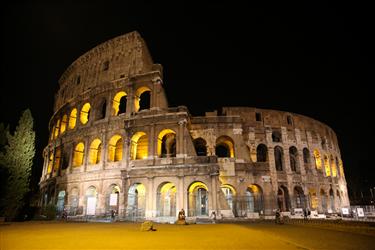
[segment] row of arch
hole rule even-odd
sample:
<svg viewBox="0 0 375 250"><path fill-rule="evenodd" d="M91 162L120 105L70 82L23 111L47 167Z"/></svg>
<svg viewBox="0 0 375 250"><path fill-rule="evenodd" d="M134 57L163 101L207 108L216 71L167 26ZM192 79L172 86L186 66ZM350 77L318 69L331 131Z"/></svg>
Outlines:
<svg viewBox="0 0 375 250"><path fill-rule="evenodd" d="M67 129L74 129L76 126L78 117L81 125L86 125L91 118L91 112L92 108L91 104L88 102L84 104L79 113L77 108L74 108L70 111L69 116L65 113L59 120L58 118L56 122L53 126L50 139L56 139L59 135L64 134ZM134 102L134 107L131 111L137 112L151 107L151 89L144 86L137 89L135 93ZM127 105L128 101L127 98L128 94L124 91L119 91L114 95L112 102L112 116L117 116L127 112ZM94 120L100 120L106 118L107 108L107 101L104 97L100 99L95 108L95 115Z"/></svg>

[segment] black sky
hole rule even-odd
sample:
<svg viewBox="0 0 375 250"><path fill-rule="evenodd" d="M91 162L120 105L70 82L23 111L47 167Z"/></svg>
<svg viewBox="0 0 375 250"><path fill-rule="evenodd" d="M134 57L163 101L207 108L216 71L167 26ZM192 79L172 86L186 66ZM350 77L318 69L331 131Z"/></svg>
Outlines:
<svg viewBox="0 0 375 250"><path fill-rule="evenodd" d="M289 111L309 116L325 123L335 130L339 140L348 182L359 182L364 189L370 186L375 187L375 171L370 156L372 137L372 109L370 105L370 85L374 66L372 37L374 22L369 11L352 7L332 9L320 6L305 8L261 8L253 9L245 5L213 4L176 4L168 5L139 3L139 5L106 1L99 3L63 1L59 3L37 2L19 2L4 4L1 9L1 98L0 121L15 126L22 110L30 108L35 119L37 138L37 161L36 175L40 172L42 162L41 155L42 148L47 144L48 132L48 122L52 114L53 98L58 86L57 81L66 68L81 55L102 42L122 34L136 30L140 32L147 44L155 62L163 65L165 86L170 106L187 105L193 114L200 114L224 106L251 106Z"/></svg>

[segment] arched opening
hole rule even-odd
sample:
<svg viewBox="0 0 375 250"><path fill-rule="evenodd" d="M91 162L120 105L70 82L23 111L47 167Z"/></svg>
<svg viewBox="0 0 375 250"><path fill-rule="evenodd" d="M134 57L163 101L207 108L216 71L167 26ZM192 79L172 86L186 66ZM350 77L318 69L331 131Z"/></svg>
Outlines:
<svg viewBox="0 0 375 250"><path fill-rule="evenodd" d="M197 156L207 156L207 145L206 141L202 138L196 138L195 140L194 138L193 144L194 142L194 146Z"/></svg>
<svg viewBox="0 0 375 250"><path fill-rule="evenodd" d="M53 151L50 151L48 157L48 163L47 170L47 174L49 174L53 171L52 170L54 159Z"/></svg>
<svg viewBox="0 0 375 250"><path fill-rule="evenodd" d="M263 212L263 196L262 189L257 185L256 185L252 184L254 185L249 185L246 190L245 197L246 205L246 209L248 213L253 213L255 212L260 213L262 210Z"/></svg>
<svg viewBox="0 0 375 250"><path fill-rule="evenodd" d="M54 139L56 139L58 137L60 128L60 119L58 119L54 128Z"/></svg>
<svg viewBox="0 0 375 250"><path fill-rule="evenodd" d="M100 120L105 118L106 114L107 104L107 102L105 98L102 98L97 107L96 114L96 120Z"/></svg>
<svg viewBox="0 0 375 250"><path fill-rule="evenodd" d="M236 208L236 191L233 186L226 184L225 184L221 186L221 189L224 194L226 201L230 209L231 210L232 210L234 216L237 217L238 215Z"/></svg>
<svg viewBox="0 0 375 250"><path fill-rule="evenodd" d="M309 195L310 205L311 209L316 210L318 207L318 199L316 190L312 188L310 188L309 191Z"/></svg>
<svg viewBox="0 0 375 250"><path fill-rule="evenodd" d="M62 214L60 213L64 210L65 198L65 194L66 194L65 190L63 190L58 193L57 201L56 206L56 207L58 214Z"/></svg>
<svg viewBox="0 0 375 250"><path fill-rule="evenodd" d="M120 114L122 114L126 112L127 99L127 95L126 92L122 91L116 94L113 100L112 109L113 107L113 115L116 116Z"/></svg>
<svg viewBox="0 0 375 250"><path fill-rule="evenodd" d="M256 152L257 150L257 162L267 162L268 160L268 151L267 146L263 144L259 144L257 147Z"/></svg>
<svg viewBox="0 0 375 250"><path fill-rule="evenodd" d="M329 192L330 198L330 209L332 213L335 212L335 202L334 193L332 189L331 188Z"/></svg>
<svg viewBox="0 0 375 250"><path fill-rule="evenodd" d="M158 138L158 146L157 148L158 156L162 158L171 157L175 157L176 155L176 134L173 130L169 129L164 129L159 133Z"/></svg>
<svg viewBox="0 0 375 250"><path fill-rule="evenodd" d="M63 148L62 153L62 162L61 164L62 168L60 169L64 170L68 168L70 163L70 159L69 150L68 150L65 148Z"/></svg>
<svg viewBox="0 0 375 250"><path fill-rule="evenodd" d="M66 114L64 115L63 116L61 122L60 130L60 134L62 134L66 131L67 121L68 123L68 118Z"/></svg>
<svg viewBox="0 0 375 250"><path fill-rule="evenodd" d="M314 151L314 155L315 161L316 169L321 170L322 168L322 163L320 154L319 150L315 149Z"/></svg>
<svg viewBox="0 0 375 250"><path fill-rule="evenodd" d="M340 194L339 190L336 190L336 195L339 209L341 206L341 201L342 203Z"/></svg>
<svg viewBox="0 0 375 250"><path fill-rule="evenodd" d="M272 134L272 141L275 142L281 142L282 140L282 136L280 131L273 131Z"/></svg>
<svg viewBox="0 0 375 250"><path fill-rule="evenodd" d="M298 152L296 147L293 146L289 148L289 154L290 162L290 166L292 171L296 172L298 167Z"/></svg>
<svg viewBox="0 0 375 250"><path fill-rule="evenodd" d="M78 188L74 187L76 188L72 188L72 189L68 195L69 201L69 205L70 209L69 214L74 216L75 215L77 214L79 206L79 192Z"/></svg>
<svg viewBox="0 0 375 250"><path fill-rule="evenodd" d="M310 162L310 151L306 148L304 148L303 151L303 159L305 164L309 164Z"/></svg>
<svg viewBox="0 0 375 250"><path fill-rule="evenodd" d="M341 159L339 161L339 166L340 176L343 177L344 175L343 163Z"/></svg>
<svg viewBox="0 0 375 250"><path fill-rule="evenodd" d="M135 97L135 112L137 112L146 109L150 109L151 101L151 91L148 87L144 87L144 86L137 89Z"/></svg>
<svg viewBox="0 0 375 250"><path fill-rule="evenodd" d="M277 196L277 200L278 206L281 211L289 211L290 209L290 202L288 190L285 186L280 186L278 190Z"/></svg>
<svg viewBox="0 0 375 250"><path fill-rule="evenodd" d="M327 199L325 191L322 188L320 191L321 203L322 211L325 212L327 211Z"/></svg>
<svg viewBox="0 0 375 250"><path fill-rule="evenodd" d="M202 182L198 181L194 182L189 186L188 191L188 216L208 216L208 189L206 185Z"/></svg>
<svg viewBox="0 0 375 250"><path fill-rule="evenodd" d="M76 145L76 146L73 153L73 159L72 166L74 167L78 167L82 165L83 164L84 156L84 144L85 143L81 142Z"/></svg>
<svg viewBox="0 0 375 250"><path fill-rule="evenodd" d="M109 188L106 195L106 213L107 215L111 215L111 211L114 210L115 214L118 214L119 212L119 199L120 189L118 185L114 184L112 184Z"/></svg>
<svg viewBox="0 0 375 250"><path fill-rule="evenodd" d="M335 157L335 161L337 170L337 176L340 177L341 175L341 171L339 165L340 167L339 161L337 157Z"/></svg>
<svg viewBox="0 0 375 250"><path fill-rule="evenodd" d="M324 162L325 172L326 176L331 176L331 172L330 167L329 160L327 155L324 155Z"/></svg>
<svg viewBox="0 0 375 250"><path fill-rule="evenodd" d="M60 166L61 166L61 146L60 146L55 149L54 163L53 166L53 171L55 177L58 174Z"/></svg>
<svg viewBox="0 0 375 250"><path fill-rule="evenodd" d="M132 160L141 159L146 159L148 156L148 137L146 133L142 132L138 132L134 134L131 140L131 158Z"/></svg>
<svg viewBox="0 0 375 250"><path fill-rule="evenodd" d="M101 152L102 144L100 139L96 139L94 140L93 140L90 146L89 157L89 164L97 164L100 162L101 156Z"/></svg>
<svg viewBox="0 0 375 250"><path fill-rule="evenodd" d="M111 137L111 138L108 145L108 160L113 162L120 161L122 160L123 148L123 140L121 136L119 135L115 135Z"/></svg>
<svg viewBox="0 0 375 250"><path fill-rule="evenodd" d="M300 186L296 186L294 189L294 197L295 207L298 208L306 208L306 202L304 193L301 187Z"/></svg>
<svg viewBox="0 0 375 250"><path fill-rule="evenodd" d="M333 156L331 154L330 159L332 173L332 177L337 177L337 169L335 161Z"/></svg>
<svg viewBox="0 0 375 250"><path fill-rule="evenodd" d="M157 190L157 216L160 217L175 217L176 215L176 188L174 184L170 182L168 182L160 184Z"/></svg>
<svg viewBox="0 0 375 250"><path fill-rule="evenodd" d="M89 121L91 106L89 103L85 103L82 108L80 114L80 120L83 125L87 124L88 120Z"/></svg>
<svg viewBox="0 0 375 250"><path fill-rule="evenodd" d="M97 192L95 187L93 186L91 186L87 189L86 194L86 215L95 215L96 213L97 196Z"/></svg>
<svg viewBox="0 0 375 250"><path fill-rule="evenodd" d="M220 136L216 141L215 153L217 157L224 158L233 158L234 156L234 143L232 139L228 136Z"/></svg>
<svg viewBox="0 0 375 250"><path fill-rule="evenodd" d="M77 115L77 110L75 107L71 112L69 118L69 129L74 129L76 125Z"/></svg>
<svg viewBox="0 0 375 250"><path fill-rule="evenodd" d="M145 196L145 186L142 184L138 183L131 185L128 192L127 213L127 217L131 220L136 220L140 218L144 218L145 214L146 203Z"/></svg>
<svg viewBox="0 0 375 250"><path fill-rule="evenodd" d="M274 154L276 170L279 171L283 171L284 165L283 149L279 146L276 146L274 149Z"/></svg>

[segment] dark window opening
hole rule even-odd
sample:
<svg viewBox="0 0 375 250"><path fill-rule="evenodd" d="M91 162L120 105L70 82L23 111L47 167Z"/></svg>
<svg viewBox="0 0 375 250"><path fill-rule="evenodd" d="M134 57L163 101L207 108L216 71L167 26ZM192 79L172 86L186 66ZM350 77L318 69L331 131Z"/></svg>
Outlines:
<svg viewBox="0 0 375 250"><path fill-rule="evenodd" d="M105 61L103 64L103 71L107 71L109 68L109 61Z"/></svg>
<svg viewBox="0 0 375 250"><path fill-rule="evenodd" d="M274 154L275 160L276 170L279 171L283 171L283 156L282 149L280 147L276 147L274 150Z"/></svg>
<svg viewBox="0 0 375 250"><path fill-rule="evenodd" d="M205 140L201 138L198 138L194 140L194 145L196 152L197 156L207 156L207 149L206 142Z"/></svg>
<svg viewBox="0 0 375 250"><path fill-rule="evenodd" d="M122 96L124 97L121 97L120 101L118 114L121 114L126 112L127 101L127 97L126 96Z"/></svg>
<svg viewBox="0 0 375 250"><path fill-rule="evenodd" d="M69 164L69 153L67 151L63 151L62 164L62 169L64 170L68 168Z"/></svg>
<svg viewBox="0 0 375 250"><path fill-rule="evenodd" d="M292 121L292 117L291 116L287 116L287 121L288 125L292 125L293 124Z"/></svg>
<svg viewBox="0 0 375 250"><path fill-rule="evenodd" d="M81 79L81 77L79 76L77 76L76 81L77 86L79 83L80 85Z"/></svg>
<svg viewBox="0 0 375 250"><path fill-rule="evenodd" d="M140 96L140 100L139 104L140 106L139 111L141 110L148 109L150 108L151 94L151 92L150 91L147 91L143 92Z"/></svg>
<svg viewBox="0 0 375 250"><path fill-rule="evenodd" d="M105 118L106 114L106 100L103 100L100 106L99 107L99 111L98 109L99 114L98 116L98 120L103 119Z"/></svg>
<svg viewBox="0 0 375 250"><path fill-rule="evenodd" d="M263 144L259 144L257 148L257 162L266 162L267 160L267 147Z"/></svg>
<svg viewBox="0 0 375 250"><path fill-rule="evenodd" d="M275 142L281 142L281 133L277 131L273 131L275 132L272 132L272 141Z"/></svg>
<svg viewBox="0 0 375 250"><path fill-rule="evenodd" d="M216 146L215 151L216 156L219 157L223 158L224 157L230 157L230 150L228 146L229 145L224 144L220 144Z"/></svg>
<svg viewBox="0 0 375 250"><path fill-rule="evenodd" d="M172 157L176 157L176 139L175 134L167 134L162 138L161 153L161 158Z"/></svg>
<svg viewBox="0 0 375 250"><path fill-rule="evenodd" d="M261 113L257 113L255 114L256 116L256 121L261 121Z"/></svg>
<svg viewBox="0 0 375 250"><path fill-rule="evenodd" d="M304 163L306 164L310 163L310 153L308 149L306 148L304 148L303 151L303 155Z"/></svg>

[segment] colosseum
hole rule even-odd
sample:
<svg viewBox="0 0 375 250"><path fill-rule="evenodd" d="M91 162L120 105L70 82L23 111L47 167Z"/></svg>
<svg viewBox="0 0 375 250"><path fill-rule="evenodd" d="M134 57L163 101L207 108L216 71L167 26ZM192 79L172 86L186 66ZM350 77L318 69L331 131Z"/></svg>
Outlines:
<svg viewBox="0 0 375 250"><path fill-rule="evenodd" d="M346 182L337 137L332 129L319 121L295 113L251 107L223 107L219 116L217 111L206 112L204 116L192 116L186 106L169 107L163 87L163 70L161 64L154 64L146 45L139 32L132 32L102 43L81 56L68 67L59 80L59 89L55 97L54 112L49 124L50 134L49 142L43 151L44 163L40 184L41 205L55 204L59 212L65 209L72 218L105 218L114 210L120 220L151 220L161 222L174 222L180 209L185 209L187 218L193 220L209 218L215 212L217 219L236 218L270 218L278 208L292 217L304 208L308 208L317 216L341 213L341 208L349 206Z"/></svg>

